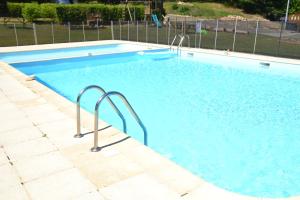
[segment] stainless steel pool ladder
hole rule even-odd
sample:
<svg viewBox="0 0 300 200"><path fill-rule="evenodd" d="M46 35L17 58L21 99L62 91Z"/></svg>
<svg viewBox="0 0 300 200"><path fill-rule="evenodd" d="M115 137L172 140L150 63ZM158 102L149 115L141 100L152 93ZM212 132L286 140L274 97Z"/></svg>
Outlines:
<svg viewBox="0 0 300 200"><path fill-rule="evenodd" d="M180 38L179 42L177 46L177 55L180 51L181 53L181 48L183 43L186 37L188 40L188 47L190 47L190 39L189 35L185 34L186 35L178 34L173 38L171 45L170 43L170 50L172 50L172 48L178 36Z"/></svg>
<svg viewBox="0 0 300 200"><path fill-rule="evenodd" d="M103 94L98 100L95 106L94 121L94 145L91 149L92 152L96 152L102 149L98 146L98 131L99 131L98 127L99 109L100 105L104 99L107 99L110 104L122 120L123 124L123 130L126 134L126 122L124 117L120 111L110 98L110 96L116 95L117 96L121 99L142 129L144 134L144 144L147 145L148 143L147 131L146 128L133 108L128 101L124 95L118 92L114 91L109 92L105 92L105 90L99 86L95 85L90 85L83 89L79 94L77 98L77 134L73 137L75 137L79 138L83 136L83 134L81 134L80 125L80 99L83 94L88 90L94 88L100 90Z"/></svg>
<svg viewBox="0 0 300 200"><path fill-rule="evenodd" d="M77 133L73 136L76 138L80 138L84 136L85 135L81 133L81 123L80 106L80 101L83 94L87 91L92 89L96 89L104 94L106 94L106 91L102 88L99 86L95 85L91 85L86 87L82 90L81 90L77 97L76 105L77 123ZM127 133L126 121L124 117L120 111L112 101L109 97L108 99L107 99L109 103L121 119L123 124L123 132Z"/></svg>

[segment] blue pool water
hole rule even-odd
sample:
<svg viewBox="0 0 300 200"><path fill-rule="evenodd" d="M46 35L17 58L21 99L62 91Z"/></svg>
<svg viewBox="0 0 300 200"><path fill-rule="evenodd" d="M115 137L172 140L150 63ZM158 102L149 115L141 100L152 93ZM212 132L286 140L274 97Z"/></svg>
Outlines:
<svg viewBox="0 0 300 200"><path fill-rule="evenodd" d="M100 85L108 91L113 90L119 91L125 95L136 110L147 128L149 145L153 149L211 183L231 191L247 195L262 197L286 197L300 195L300 70L300 66L274 63L268 67L261 65L259 61L234 58L222 56L201 55L193 56L186 55L178 56L165 50L142 53L134 53L118 54L107 56L94 56L82 58L28 63L12 64L18 69L28 75L35 74L40 81L74 102L80 90L88 85L95 84ZM122 128L121 122L109 106L105 104L100 110L100 117L117 127ZM142 132L127 113L128 127L128 134L143 142ZM92 112L96 101L100 95L95 92L89 92L83 99L83 107ZM126 110L118 100L113 98L124 114Z"/></svg>
<svg viewBox="0 0 300 200"><path fill-rule="evenodd" d="M138 45L128 44L109 44L107 45L97 45L81 47L75 47L56 49L41 50L27 51L14 52L0 53L0 61L11 63L15 63L33 61L47 60L60 58L79 57L93 55L107 54L112 53L134 51L144 48Z"/></svg>

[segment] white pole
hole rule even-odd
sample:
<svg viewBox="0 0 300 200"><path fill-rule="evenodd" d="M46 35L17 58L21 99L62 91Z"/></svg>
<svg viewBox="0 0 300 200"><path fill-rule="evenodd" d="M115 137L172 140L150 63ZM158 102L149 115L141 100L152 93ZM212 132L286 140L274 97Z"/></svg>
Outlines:
<svg viewBox="0 0 300 200"><path fill-rule="evenodd" d="M54 34L54 26L52 22L51 21L51 26L52 40L53 45L55 43Z"/></svg>
<svg viewBox="0 0 300 200"><path fill-rule="evenodd" d="M37 36L35 23L33 23L33 31L35 44L36 46L38 44L37 40Z"/></svg>
<svg viewBox="0 0 300 200"><path fill-rule="evenodd" d="M284 28L285 30L286 26L288 20L289 8L290 0L287 1L287 6L286 10L285 21Z"/></svg>
<svg viewBox="0 0 300 200"><path fill-rule="evenodd" d="M235 24L234 33L233 44L232 51L236 50L235 49L236 36L237 28L237 19L236 17Z"/></svg>
<svg viewBox="0 0 300 200"><path fill-rule="evenodd" d="M214 49L218 48L217 47L217 40L218 32L219 22L217 19L216 24L215 40Z"/></svg>
<svg viewBox="0 0 300 200"><path fill-rule="evenodd" d="M122 40L122 29L121 20L119 18L119 30L120 36L119 34L119 39Z"/></svg>
<svg viewBox="0 0 300 200"><path fill-rule="evenodd" d="M97 39L99 40L100 39L99 34L99 19L97 17Z"/></svg>
<svg viewBox="0 0 300 200"><path fill-rule="evenodd" d="M202 21L200 21L200 27L199 40L199 48L201 48L202 36Z"/></svg>
<svg viewBox="0 0 300 200"><path fill-rule="evenodd" d="M148 43L148 22L146 20L146 43Z"/></svg>
<svg viewBox="0 0 300 200"><path fill-rule="evenodd" d="M68 37L70 43L71 41L71 25L69 21L68 23Z"/></svg>
<svg viewBox="0 0 300 200"><path fill-rule="evenodd" d="M194 46L196 49L197 41L197 23L198 21L196 19L195 26L195 42Z"/></svg>
<svg viewBox="0 0 300 200"><path fill-rule="evenodd" d="M137 28L136 27L137 35L137 40L136 40L138 43L138 35L139 37L138 32L138 20L136 24Z"/></svg>
<svg viewBox="0 0 300 200"><path fill-rule="evenodd" d="M157 22L156 29L156 41L158 45L158 24Z"/></svg>
<svg viewBox="0 0 300 200"><path fill-rule="evenodd" d="M16 45L19 46L18 38L17 34L16 25L14 23L14 30L16 42Z"/></svg>
<svg viewBox="0 0 300 200"><path fill-rule="evenodd" d="M85 30L84 25L85 27L84 22L82 22L82 26L83 36L83 41L86 41L85 32Z"/></svg>
<svg viewBox="0 0 300 200"><path fill-rule="evenodd" d="M168 46L170 43L170 33L171 29L170 31L171 27L171 25L169 21L168 24Z"/></svg>
<svg viewBox="0 0 300 200"><path fill-rule="evenodd" d="M257 37L258 33L259 21L257 21L256 26L256 30L254 44L253 50L253 54L255 54L256 49Z"/></svg>
<svg viewBox="0 0 300 200"><path fill-rule="evenodd" d="M112 40L114 40L114 36L113 25L113 21L111 21L111 32Z"/></svg>
<svg viewBox="0 0 300 200"><path fill-rule="evenodd" d="M128 20L128 28L127 37L128 35L127 39L129 42L130 32L130 24Z"/></svg>

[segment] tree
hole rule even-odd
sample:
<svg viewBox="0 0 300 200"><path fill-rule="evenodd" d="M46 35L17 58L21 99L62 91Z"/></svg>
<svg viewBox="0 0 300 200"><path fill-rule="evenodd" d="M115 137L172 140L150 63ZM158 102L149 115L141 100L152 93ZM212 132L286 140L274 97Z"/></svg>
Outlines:
<svg viewBox="0 0 300 200"><path fill-rule="evenodd" d="M0 16L3 17L7 17L8 15L8 13L7 0L0 0Z"/></svg>

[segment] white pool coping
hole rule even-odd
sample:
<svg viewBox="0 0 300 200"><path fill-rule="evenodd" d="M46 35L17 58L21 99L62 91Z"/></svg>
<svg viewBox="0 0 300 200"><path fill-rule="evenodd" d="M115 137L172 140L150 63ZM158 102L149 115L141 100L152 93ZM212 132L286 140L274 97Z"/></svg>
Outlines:
<svg viewBox="0 0 300 200"><path fill-rule="evenodd" d="M75 105L71 102L35 80L28 81L27 76L4 62L0 62L0 109L1 113L0 120L1 124L0 131L0 179L5 180L0 182L0 199L44 199L161 199L182 199L186 200L199 199L229 199L233 200L268 199L251 197L233 193L217 187L205 181L165 158L131 138L104 149L96 154L89 151L92 144L92 134L79 139L72 137L75 132ZM95 42L87 42L11 47L0 48L0 52L9 52L84 46L119 43L131 43L147 47L166 48L166 45L161 45L121 41L99 41ZM266 61L279 62L300 65L300 60L262 56L248 54L210 50L181 48L186 51L252 59ZM98 137L101 145L110 144L127 136L115 128L108 128ZM91 130L93 121L93 116L83 110L83 124L85 128ZM300 200L300 196L281 199ZM107 123L100 121L100 127L106 127ZM62 186L58 182L64 183Z"/></svg>

